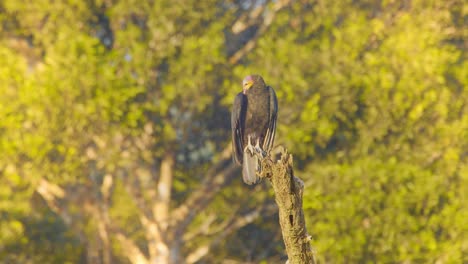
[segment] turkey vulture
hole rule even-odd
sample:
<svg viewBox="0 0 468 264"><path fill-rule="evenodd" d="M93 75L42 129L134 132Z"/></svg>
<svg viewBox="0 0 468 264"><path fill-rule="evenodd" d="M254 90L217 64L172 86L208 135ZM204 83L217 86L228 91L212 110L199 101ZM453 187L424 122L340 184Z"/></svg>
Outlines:
<svg viewBox="0 0 468 264"><path fill-rule="evenodd" d="M244 182L249 185L257 183L260 179L258 175L261 171L260 162L259 157L264 157L272 148L274 142L278 109L277 98L275 92L271 87L266 85L262 77L258 75L249 75L243 79L243 91L236 96L234 102L231 117L233 156L235 162L243 167L242 173Z"/></svg>

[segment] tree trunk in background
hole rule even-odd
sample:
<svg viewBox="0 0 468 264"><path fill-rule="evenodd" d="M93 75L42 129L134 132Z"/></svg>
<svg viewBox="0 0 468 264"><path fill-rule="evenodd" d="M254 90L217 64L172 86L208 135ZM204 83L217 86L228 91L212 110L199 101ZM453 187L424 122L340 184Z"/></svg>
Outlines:
<svg viewBox="0 0 468 264"><path fill-rule="evenodd" d="M171 264L175 264L171 258L171 246L168 241L171 241L169 231L169 213L171 197L171 190L173 178L173 173L175 161L173 152L166 152L161 163L159 179L157 185L157 197L153 209L153 216L155 220L155 223L149 223L150 231L149 235L150 237L149 241L155 241L151 244L150 253L151 263Z"/></svg>

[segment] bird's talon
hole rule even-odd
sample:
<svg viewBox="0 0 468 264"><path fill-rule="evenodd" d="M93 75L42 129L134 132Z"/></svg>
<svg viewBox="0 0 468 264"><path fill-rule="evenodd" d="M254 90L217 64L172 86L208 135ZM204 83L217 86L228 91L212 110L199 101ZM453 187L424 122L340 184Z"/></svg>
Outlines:
<svg viewBox="0 0 468 264"><path fill-rule="evenodd" d="M259 162L258 161L256 171L260 173L262 170L261 163Z"/></svg>
<svg viewBox="0 0 468 264"><path fill-rule="evenodd" d="M255 150L258 156L259 155L262 159L266 157L266 152L260 147L260 143L258 138L255 146Z"/></svg>

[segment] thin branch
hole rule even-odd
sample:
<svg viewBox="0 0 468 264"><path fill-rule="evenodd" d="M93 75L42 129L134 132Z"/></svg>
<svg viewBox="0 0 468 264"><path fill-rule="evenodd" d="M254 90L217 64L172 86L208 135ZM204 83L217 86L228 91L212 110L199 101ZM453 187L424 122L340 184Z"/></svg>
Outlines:
<svg viewBox="0 0 468 264"><path fill-rule="evenodd" d="M83 194L81 196L82 190L68 192L60 186L50 182L43 178L41 178L37 187L36 191L43 199L51 211L58 215L71 230L77 235L79 239L82 243L86 243L88 239L82 229L79 225L76 224L80 222L80 216L72 215L68 210L69 206L66 204L83 204L82 200Z"/></svg>
<svg viewBox="0 0 468 264"><path fill-rule="evenodd" d="M248 53L256 46L258 38L265 33L271 24L275 17L277 12L278 12L282 9L290 4L292 0L279 0L275 2L272 10L265 11L265 16L257 31L253 37L246 42L244 46L243 46L232 55L229 57L228 62L232 65L236 64ZM238 26L236 21L232 30L237 33L241 28L245 30L247 25ZM257 13L254 17L259 16ZM263 9L260 10L263 11Z"/></svg>
<svg viewBox="0 0 468 264"><path fill-rule="evenodd" d="M227 236L237 230L251 223L263 215L269 215L264 212L272 213L276 210L276 206L264 205L246 213L240 216L237 214L233 214L233 216L221 224L223 228L221 232L218 232L218 234L206 244L199 247L190 253L186 258L186 263L189 264L195 263L208 254L211 247L217 244L221 241Z"/></svg>
<svg viewBox="0 0 468 264"><path fill-rule="evenodd" d="M201 184L201 188L198 189L189 196L184 203L177 208L173 210L170 218L181 232L187 226L197 214L207 206L221 188L227 184L235 175L235 172L239 169L231 162L231 146L229 146L220 154L220 160L207 174L204 181ZM183 226L178 226L183 222Z"/></svg>
<svg viewBox="0 0 468 264"><path fill-rule="evenodd" d="M141 224L145 231L145 235L148 245L148 251L151 258L156 258L158 255L158 251L157 244L163 242L161 241L166 241L166 237L167 235L162 229L159 222L155 220L152 213L149 209L147 205L148 205L139 189L139 184L136 182L131 182L134 181L138 181L138 177L130 178L132 177L126 177L127 181L125 185L125 188L128 194L138 208L138 216Z"/></svg>
<svg viewBox="0 0 468 264"><path fill-rule="evenodd" d="M268 2L265 3L261 5L257 5L257 1L254 1L251 6L251 7L248 12L243 12L233 24L231 28L231 30L234 34L238 34L242 32L251 26L255 25L261 19L261 15L262 15L267 6Z"/></svg>
<svg viewBox="0 0 468 264"><path fill-rule="evenodd" d="M119 241L123 248L122 253L123 254L127 257L132 264L147 264L150 262L149 261L134 242L121 232L116 232L115 235L116 239Z"/></svg>
<svg viewBox="0 0 468 264"><path fill-rule="evenodd" d="M193 195L191 199L176 211L178 217L174 218L177 219L176 234L182 234L190 223L191 223L198 213L208 206L211 201L220 190L232 179L238 174L234 173L239 170L235 164L231 164L224 170L213 177L213 181L202 188L197 193ZM187 217L180 217L184 215Z"/></svg>
<svg viewBox="0 0 468 264"><path fill-rule="evenodd" d="M137 181L137 177L132 178L130 177L125 177L125 189L127 193L130 197L134 203L141 215L144 215L145 218L149 218L151 214L151 213L143 196L141 190L138 189L138 187L137 183L131 181Z"/></svg>
<svg viewBox="0 0 468 264"><path fill-rule="evenodd" d="M202 246L201 246L187 256L185 261L187 264L191 264L195 263L209 253L209 250L211 246L211 244L207 244Z"/></svg>
<svg viewBox="0 0 468 264"><path fill-rule="evenodd" d="M66 210L63 209L60 205L60 200L64 198L66 194L65 190L61 187L48 181L45 179L40 179L38 186L35 191L43 198L49 208L63 219L63 220L67 225L71 224L72 219Z"/></svg>
<svg viewBox="0 0 468 264"><path fill-rule="evenodd" d="M191 232L186 232L183 236L183 240L185 241L189 241L195 238L196 237L203 235L210 235L208 234L213 232L210 229L218 217L214 214L213 214L206 216L204 221L201 225Z"/></svg>

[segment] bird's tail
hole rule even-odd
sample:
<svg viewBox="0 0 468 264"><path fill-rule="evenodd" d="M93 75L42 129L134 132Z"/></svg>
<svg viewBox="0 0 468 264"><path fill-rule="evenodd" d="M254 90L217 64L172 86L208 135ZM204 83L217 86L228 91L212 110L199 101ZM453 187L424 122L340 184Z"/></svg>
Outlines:
<svg viewBox="0 0 468 264"><path fill-rule="evenodd" d="M260 177L258 176L257 175L257 170L259 163L258 157L246 149L245 151L244 149L243 160L243 171L242 169L243 180L246 184L251 185L256 183L260 181Z"/></svg>

